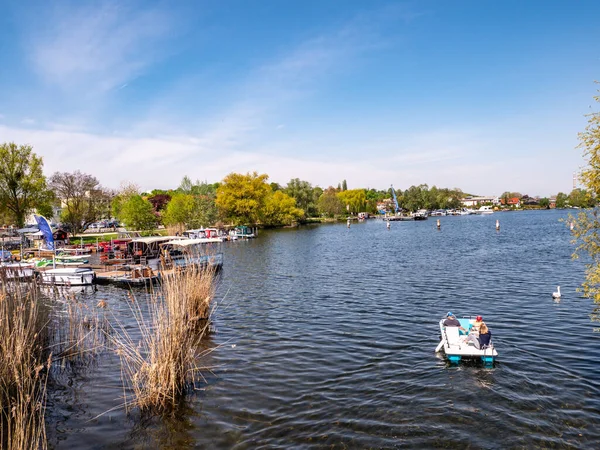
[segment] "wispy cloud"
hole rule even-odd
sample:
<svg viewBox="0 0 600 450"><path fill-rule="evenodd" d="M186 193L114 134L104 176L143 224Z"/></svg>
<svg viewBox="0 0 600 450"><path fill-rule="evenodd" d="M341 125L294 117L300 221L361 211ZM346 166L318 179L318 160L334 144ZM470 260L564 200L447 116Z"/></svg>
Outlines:
<svg viewBox="0 0 600 450"><path fill-rule="evenodd" d="M29 44L31 60L38 74L46 81L66 89L84 88L90 91L105 91L120 86L140 74L143 69L160 57L159 43L167 34L170 28L168 14L161 10L145 8L132 9L119 2L92 3L85 2L57 7L52 14L44 16L44 27L31 33Z"/></svg>
<svg viewBox="0 0 600 450"><path fill-rule="evenodd" d="M438 131L429 136L415 134L397 138L397 156L390 156L387 146L381 148L375 145L367 151L360 152L362 143L345 142L349 155L330 157L327 146L318 148L319 158L295 151L302 146L297 142L282 146L282 152L274 153L263 147L244 147L240 149L216 150L210 147L209 142L188 136L153 138L137 138L117 136L105 136L67 130L34 131L26 128L11 128L0 125L0 142L11 141L31 144L37 154L44 157L45 173L49 175L56 171L80 170L94 175L106 186L117 188L122 181L132 181L146 189L176 187L185 174L195 178L217 181L232 172L257 171L268 174L272 180L284 184L292 178L298 177L324 187L336 184L345 178L351 187L373 187L382 189L393 183L395 187L405 189L414 184L426 183L443 187L458 187L472 193L497 194L512 188L522 190L530 194L550 195L556 191L556 180L571 174L568 169L557 164L543 165L536 164L536 158L529 155L500 161L491 159L478 152L494 143L469 133ZM428 150L415 151L415 143L427 142ZM84 149L86 158L73 158ZM459 144L462 150L456 151Z"/></svg>

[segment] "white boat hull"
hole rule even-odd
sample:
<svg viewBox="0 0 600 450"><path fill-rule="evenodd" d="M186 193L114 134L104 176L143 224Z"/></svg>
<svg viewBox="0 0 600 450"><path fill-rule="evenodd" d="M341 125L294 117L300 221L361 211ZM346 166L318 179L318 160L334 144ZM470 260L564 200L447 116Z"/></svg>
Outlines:
<svg viewBox="0 0 600 450"><path fill-rule="evenodd" d="M73 269L53 269L40 272L41 279L43 284L74 286L81 286L93 284L95 276L94 272L90 269L78 268Z"/></svg>
<svg viewBox="0 0 600 450"><path fill-rule="evenodd" d="M0 270L5 278L9 280L22 279L28 279L33 277L34 272L34 268L33 264L11 263L7 264L0 265Z"/></svg>

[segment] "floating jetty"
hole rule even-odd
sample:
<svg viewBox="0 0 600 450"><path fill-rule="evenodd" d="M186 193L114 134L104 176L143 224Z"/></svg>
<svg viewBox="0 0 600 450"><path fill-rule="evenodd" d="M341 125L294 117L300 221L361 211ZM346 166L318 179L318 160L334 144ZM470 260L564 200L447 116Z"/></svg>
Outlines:
<svg viewBox="0 0 600 450"><path fill-rule="evenodd" d="M96 271L96 276L95 280L96 284L105 285L111 284L127 288L132 287L141 287L150 286L158 282L160 277L153 269L148 266L123 266L117 268L115 267L105 268L105 270L100 270Z"/></svg>

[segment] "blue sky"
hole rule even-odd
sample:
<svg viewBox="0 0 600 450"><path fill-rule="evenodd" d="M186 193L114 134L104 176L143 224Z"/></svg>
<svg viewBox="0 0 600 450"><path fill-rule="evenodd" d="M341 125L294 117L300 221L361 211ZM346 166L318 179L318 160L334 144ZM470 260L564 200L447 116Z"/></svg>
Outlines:
<svg viewBox="0 0 600 450"><path fill-rule="evenodd" d="M144 189L176 187L183 176L215 182L231 172L257 171L282 184L297 177L325 187L347 180L349 187L402 188L424 183L490 196L508 190L542 196L571 190L573 173L584 164L576 137L585 126L600 71L600 2L594 1L374 1L155 1L30 1L0 0L0 142L30 143L44 159L46 173L79 170L95 175L105 186L116 188L124 181L134 182Z"/></svg>

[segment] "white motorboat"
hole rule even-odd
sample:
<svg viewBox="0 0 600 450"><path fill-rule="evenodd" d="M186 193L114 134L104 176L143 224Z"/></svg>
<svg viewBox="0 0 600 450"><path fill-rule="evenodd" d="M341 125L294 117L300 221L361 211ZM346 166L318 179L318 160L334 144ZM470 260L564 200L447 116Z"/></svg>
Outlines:
<svg viewBox="0 0 600 450"><path fill-rule="evenodd" d="M493 207L488 205L489 206L482 206L477 210L475 211L477 215L478 214L490 214L494 213Z"/></svg>
<svg viewBox="0 0 600 450"><path fill-rule="evenodd" d="M473 318L465 317L458 319L461 325L468 332L464 332L458 327L447 327L443 325L445 318L441 319L439 323L441 335L441 341L436 348L436 352L444 352L450 362L457 363L463 358L475 359L480 358L484 364L492 364L495 358L498 354L491 340L488 345L477 348L473 342L468 340L468 335L475 321Z"/></svg>
<svg viewBox="0 0 600 450"><path fill-rule="evenodd" d="M426 220L428 217L428 211L424 209L421 209L412 214L412 216L414 219L415 220Z"/></svg>
<svg viewBox="0 0 600 450"><path fill-rule="evenodd" d="M44 270L39 271L39 272L43 284L63 285L74 286L90 285L94 283L95 273L91 268L79 267L75 268L63 268Z"/></svg>
<svg viewBox="0 0 600 450"><path fill-rule="evenodd" d="M0 271L5 279L10 280L18 280L29 279L33 277L34 271L34 264L30 263L12 262L14 263L5 263L0 265Z"/></svg>

